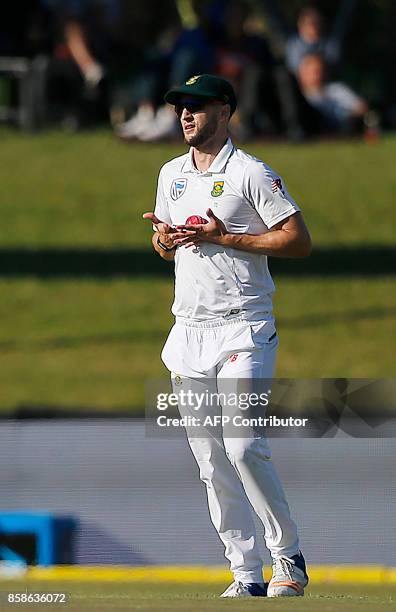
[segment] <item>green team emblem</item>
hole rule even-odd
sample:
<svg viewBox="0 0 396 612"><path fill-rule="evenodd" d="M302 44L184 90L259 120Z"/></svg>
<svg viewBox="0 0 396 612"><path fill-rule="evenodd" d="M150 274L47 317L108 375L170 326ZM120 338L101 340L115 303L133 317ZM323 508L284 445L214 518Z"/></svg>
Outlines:
<svg viewBox="0 0 396 612"><path fill-rule="evenodd" d="M188 85L192 85L196 83L199 79L202 76L200 75L195 75L187 80L185 84Z"/></svg>
<svg viewBox="0 0 396 612"><path fill-rule="evenodd" d="M213 185L213 190L212 188L211 194L213 197L217 197L221 195L222 195L224 187L224 181L215 181Z"/></svg>

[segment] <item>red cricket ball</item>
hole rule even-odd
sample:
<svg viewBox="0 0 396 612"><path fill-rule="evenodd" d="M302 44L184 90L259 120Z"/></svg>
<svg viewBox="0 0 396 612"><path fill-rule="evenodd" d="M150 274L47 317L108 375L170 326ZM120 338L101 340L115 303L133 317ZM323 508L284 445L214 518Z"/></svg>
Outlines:
<svg viewBox="0 0 396 612"><path fill-rule="evenodd" d="M187 218L185 222L185 225L190 225L205 224L209 222L204 218L198 215L192 215Z"/></svg>

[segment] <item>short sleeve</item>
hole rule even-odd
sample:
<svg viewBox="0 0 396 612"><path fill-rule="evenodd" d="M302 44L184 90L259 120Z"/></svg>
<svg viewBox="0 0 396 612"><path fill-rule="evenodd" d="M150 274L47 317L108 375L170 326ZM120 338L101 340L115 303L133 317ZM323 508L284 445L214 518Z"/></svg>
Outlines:
<svg viewBox="0 0 396 612"><path fill-rule="evenodd" d="M154 213L160 220L171 225L172 223L169 211L168 204L165 194L164 183L163 169L161 169L158 178L155 209ZM156 228L153 226L154 232Z"/></svg>
<svg viewBox="0 0 396 612"><path fill-rule="evenodd" d="M349 111L353 111L363 100L349 87L342 83L335 82L328 85L326 89L328 94L329 98L339 103L341 107Z"/></svg>
<svg viewBox="0 0 396 612"><path fill-rule="evenodd" d="M248 164L245 170L243 185L244 195L249 203L253 206L264 222L269 229L284 219L294 214L300 210L296 203L287 191L282 179L277 175L267 166L263 162L255 161Z"/></svg>

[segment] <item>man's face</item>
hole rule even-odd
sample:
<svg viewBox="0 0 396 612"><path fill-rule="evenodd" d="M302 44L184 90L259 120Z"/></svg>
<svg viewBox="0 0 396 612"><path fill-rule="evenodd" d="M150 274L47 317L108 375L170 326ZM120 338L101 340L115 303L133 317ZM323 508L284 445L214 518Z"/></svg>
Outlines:
<svg viewBox="0 0 396 612"><path fill-rule="evenodd" d="M303 89L308 88L320 88L324 85L325 79L325 75L324 64L320 57L312 56L307 55L301 62L299 69L299 80Z"/></svg>
<svg viewBox="0 0 396 612"><path fill-rule="evenodd" d="M175 107L175 110L180 120L185 141L188 145L196 147L202 145L215 136L216 133L227 121L224 115L224 104L219 101L196 97L183 97Z"/></svg>
<svg viewBox="0 0 396 612"><path fill-rule="evenodd" d="M320 14L316 9L314 9L305 12L304 15L299 18L298 23L298 28L301 38L309 43L314 43L318 42L321 38L322 34L322 18Z"/></svg>

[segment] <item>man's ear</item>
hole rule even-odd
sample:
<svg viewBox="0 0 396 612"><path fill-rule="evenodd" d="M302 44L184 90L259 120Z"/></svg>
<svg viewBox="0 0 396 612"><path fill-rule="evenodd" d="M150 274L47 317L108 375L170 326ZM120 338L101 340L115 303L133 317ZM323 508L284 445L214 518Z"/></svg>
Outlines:
<svg viewBox="0 0 396 612"><path fill-rule="evenodd" d="M228 104L224 104L222 107L222 109L221 116L226 118L227 122L230 119L231 115L231 106Z"/></svg>

